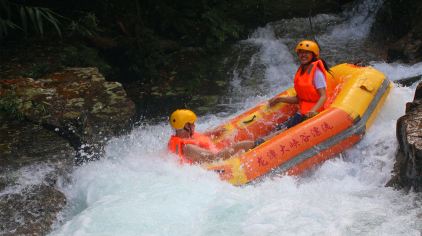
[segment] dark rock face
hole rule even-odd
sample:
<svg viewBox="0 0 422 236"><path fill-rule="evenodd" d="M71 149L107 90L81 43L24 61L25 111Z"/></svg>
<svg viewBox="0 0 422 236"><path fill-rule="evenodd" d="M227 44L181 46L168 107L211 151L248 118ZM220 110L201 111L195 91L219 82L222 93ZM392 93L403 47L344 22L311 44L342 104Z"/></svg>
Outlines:
<svg viewBox="0 0 422 236"><path fill-rule="evenodd" d="M394 169L394 176L386 186L393 186L399 188L403 188L407 189L412 188L416 191L422 191L422 81L418 86L415 93L414 101L406 104L406 114L397 120L397 128L396 132L399 143L399 148L397 153L395 166Z"/></svg>
<svg viewBox="0 0 422 236"><path fill-rule="evenodd" d="M52 163L65 162L68 164L72 165L72 161L75 155L75 151L66 140L62 138L56 133L43 128L42 126L25 121L9 120L0 117L1 126L0 124L0 169L21 167L30 164L45 162L47 161Z"/></svg>
<svg viewBox="0 0 422 236"><path fill-rule="evenodd" d="M231 16L238 21L244 24L248 27L253 28L260 26L272 21L295 17L307 17L311 14L327 13L332 12L339 12L344 4L351 2L353 0L342 0L338 1L328 0L313 1L301 0L264 0L260 1L250 0L243 0L241 1L237 1L230 3L231 6L227 10Z"/></svg>
<svg viewBox="0 0 422 236"><path fill-rule="evenodd" d="M383 7L380 10L377 15L376 21L373 27L373 37L382 42L387 50L387 60L390 61L401 60L408 63L414 63L422 60L422 22L419 17L422 15L422 2L417 0L385 0Z"/></svg>
<svg viewBox="0 0 422 236"><path fill-rule="evenodd" d="M51 230L51 226L56 219L58 212L65 206L66 202L65 196L60 192L49 186L43 185L39 185L24 189L21 193L13 193L0 196L0 223L0 234L5 235L46 235Z"/></svg>
<svg viewBox="0 0 422 236"><path fill-rule="evenodd" d="M19 78L0 81L0 234L11 235L46 235L51 229L51 225L56 220L57 214L64 208L66 201L65 196L56 188L58 180L67 181L68 174L72 171L74 165L75 157L82 157L80 146L90 156L99 151L106 138L121 134L128 128L135 111L133 102L127 98L126 93L119 83L106 81L96 68L73 68L45 76L38 80L34 80L30 78Z"/></svg>
<svg viewBox="0 0 422 236"><path fill-rule="evenodd" d="M16 117L20 117L54 131L69 140L73 147L78 148L83 144L87 147L94 146L96 150L100 149L104 139L112 136L122 134L125 129L129 127L130 121L136 111L133 102L127 98L126 93L120 83L106 81L96 68L73 68L48 75L38 80L34 80L30 78L21 78L10 80L0 80L0 106Z"/></svg>

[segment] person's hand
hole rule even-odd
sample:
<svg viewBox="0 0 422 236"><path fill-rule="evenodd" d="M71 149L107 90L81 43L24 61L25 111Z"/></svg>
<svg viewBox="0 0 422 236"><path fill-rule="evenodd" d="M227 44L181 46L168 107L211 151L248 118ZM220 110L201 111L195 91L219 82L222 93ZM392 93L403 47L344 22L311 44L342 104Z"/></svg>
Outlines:
<svg viewBox="0 0 422 236"><path fill-rule="evenodd" d="M223 133L227 131L227 129L223 126L219 126L221 127L217 127L216 129L210 131L209 134L210 136L214 137L222 135Z"/></svg>
<svg viewBox="0 0 422 236"><path fill-rule="evenodd" d="M319 113L315 111L311 111L309 112L305 115L307 117L305 118L309 118L308 119L313 117Z"/></svg>
<svg viewBox="0 0 422 236"><path fill-rule="evenodd" d="M274 98L273 98L268 101L268 105L271 107L272 107L279 103L279 101L280 103L282 99L280 97L276 97Z"/></svg>

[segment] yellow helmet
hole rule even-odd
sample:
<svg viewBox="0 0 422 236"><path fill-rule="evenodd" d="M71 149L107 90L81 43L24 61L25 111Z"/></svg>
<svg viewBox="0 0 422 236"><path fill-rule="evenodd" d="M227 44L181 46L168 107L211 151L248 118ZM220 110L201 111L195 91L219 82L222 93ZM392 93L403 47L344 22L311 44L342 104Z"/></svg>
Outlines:
<svg viewBox="0 0 422 236"><path fill-rule="evenodd" d="M300 42L299 42L296 47L295 50L297 54L298 50L304 50L313 52L318 59L319 55L319 51L320 51L318 44L316 42L309 40L304 40Z"/></svg>
<svg viewBox="0 0 422 236"><path fill-rule="evenodd" d="M196 120L197 116L196 115L193 111L186 109L178 109L171 114L170 119L169 121L172 127L176 129L182 129L185 125L187 123L191 123L193 124Z"/></svg>

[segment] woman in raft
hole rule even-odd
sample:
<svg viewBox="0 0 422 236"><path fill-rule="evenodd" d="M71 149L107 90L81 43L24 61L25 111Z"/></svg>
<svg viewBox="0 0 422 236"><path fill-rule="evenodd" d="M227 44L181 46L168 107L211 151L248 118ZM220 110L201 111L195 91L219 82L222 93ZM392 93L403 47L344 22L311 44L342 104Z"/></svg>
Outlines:
<svg viewBox="0 0 422 236"><path fill-rule="evenodd" d="M283 131L296 125L307 119L316 115L324 109L324 105L327 99L327 94L331 94L331 87L326 84L330 85L331 81L327 80L327 74L329 69L325 61L319 57L320 55L320 50L318 45L316 42L309 40L303 40L297 44L295 50L297 54L298 58L301 63L294 77L294 88L296 92L296 96L275 97L275 98L269 100L268 105L271 107L281 102L285 103L298 104L299 108L298 112L287 120L287 121L275 127L275 132L263 138L260 138L254 142L257 145L262 143ZM328 87L330 91L326 91Z"/></svg>
<svg viewBox="0 0 422 236"><path fill-rule="evenodd" d="M327 98L327 78L326 74L329 70L327 64L319 57L320 51L318 44L316 42L308 40L300 41L295 49L301 64L298 69L294 78L294 86L297 96L279 97L274 98L269 101L269 106L273 106L281 102L288 103L299 104L299 111L287 121L283 124L288 128L292 127L308 118L310 118L314 116L324 109L324 104Z"/></svg>

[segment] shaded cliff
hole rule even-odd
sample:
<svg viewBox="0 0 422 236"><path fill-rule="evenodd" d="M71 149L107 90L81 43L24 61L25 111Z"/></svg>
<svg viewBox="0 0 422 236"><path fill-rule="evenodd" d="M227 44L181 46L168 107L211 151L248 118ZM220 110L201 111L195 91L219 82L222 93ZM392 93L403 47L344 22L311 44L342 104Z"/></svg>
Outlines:
<svg viewBox="0 0 422 236"><path fill-rule="evenodd" d="M412 188L416 191L422 191L422 82L420 82L416 89L413 102L406 103L406 114L397 120L396 132L399 143L399 147L396 156L396 161L393 172L393 177L387 185L399 188L404 188L408 190Z"/></svg>
<svg viewBox="0 0 422 236"><path fill-rule="evenodd" d="M378 12L376 22L373 27L373 36L379 44L379 47L384 47L386 50L386 57L387 61L393 61L400 60L407 63L413 63L422 61L422 21L419 19L422 14L422 2L417 0L385 0L383 6Z"/></svg>

